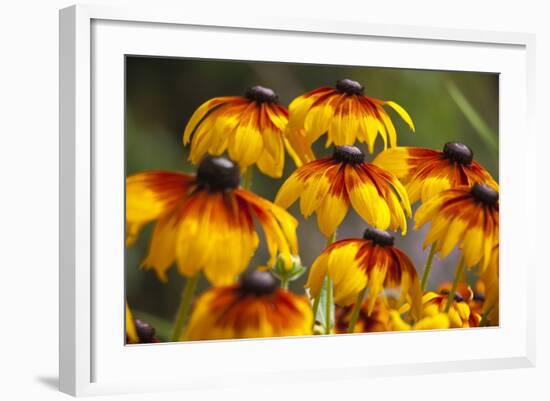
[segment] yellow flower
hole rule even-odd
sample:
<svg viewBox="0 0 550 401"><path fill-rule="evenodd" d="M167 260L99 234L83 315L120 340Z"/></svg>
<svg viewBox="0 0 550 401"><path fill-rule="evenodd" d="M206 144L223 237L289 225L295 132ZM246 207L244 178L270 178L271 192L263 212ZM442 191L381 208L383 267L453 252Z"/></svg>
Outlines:
<svg viewBox="0 0 550 401"><path fill-rule="evenodd" d="M271 337L312 335L313 314L308 299L278 288L278 284L274 277L268 272L252 271L242 277L239 283L235 285L211 288L198 299L193 310L188 327L182 338L186 340L206 340Z"/></svg>
<svg viewBox="0 0 550 401"><path fill-rule="evenodd" d="M386 150L377 155L373 163L395 174L405 185L411 204L420 199L425 202L444 190L460 186L471 186L476 183L485 183L498 192L498 185L487 170L473 159L473 151L466 145L456 142L450 142L445 144L442 152L426 148L408 147L397 147Z"/></svg>
<svg viewBox="0 0 550 401"><path fill-rule="evenodd" d="M479 325L479 315L471 314L470 308L468 304L468 299L463 298L460 292L458 290L448 312L448 316L451 328L462 328L475 327ZM423 314L426 316L432 316L445 311L449 296L449 292L443 291L441 293L429 292L423 295Z"/></svg>
<svg viewBox="0 0 550 401"><path fill-rule="evenodd" d="M390 331L390 318L389 311L384 301L379 297L376 301L372 313L368 316L368 300L365 300L361 306L358 319L355 325L354 330L355 333L378 332ZM336 308L335 317L335 332L339 334L346 333L347 334L353 308L353 305Z"/></svg>
<svg viewBox="0 0 550 401"><path fill-rule="evenodd" d="M328 246L314 262L311 268L306 286L314 298L320 294L324 279L327 275L332 279L334 287L334 300L337 305L346 306L355 302L358 295L366 286L368 290L367 316L372 314L378 294L385 288L400 288L402 300L408 295L414 307L413 312L416 316L420 316L422 295L416 270L413 264L406 254L393 246L394 238L386 232L373 228L367 228L362 239L346 239L338 241Z"/></svg>
<svg viewBox="0 0 550 401"><path fill-rule="evenodd" d="M400 227L404 235L407 227L406 216L411 216L411 211L406 190L394 175L372 164L364 163L364 154L356 146L336 146L332 156L307 163L292 173L280 189L274 202L284 208L290 207L300 196L300 206L301 212L306 218L316 211L320 231L327 237L331 236L343 220L346 214L350 203L360 216L368 223L378 228L396 230Z"/></svg>
<svg viewBox="0 0 550 401"><path fill-rule="evenodd" d="M397 112L402 119L409 125L410 129L414 131L414 125L409 115L403 108L393 101L384 101L365 96L363 86L358 82L348 79L338 80L335 88L329 87L322 87L295 98L289 106L289 120L286 133L287 137L293 148L299 150L298 155L297 165L313 160L314 156L311 150L311 145L323 134L327 134L326 146L333 144L340 146L350 144L354 144L356 140L367 143L370 153L373 152L375 140L378 134L382 137L386 149L388 139L391 147L397 146L397 137L395 128L383 106L387 105Z"/></svg>
<svg viewBox="0 0 550 401"><path fill-rule="evenodd" d="M161 280L166 280L166 272L176 260L181 275L191 277L202 269L209 281L215 285L232 284L238 275L245 269L258 246L258 236L255 230L254 219L262 226L271 258L268 265L273 265L279 253L287 265L291 266L291 256L298 253L296 233L297 221L285 210L262 198L239 187L240 177L239 167L227 159L208 156L200 163L196 175L173 172L145 172L128 177L126 184L126 206L127 244L132 244L145 223L156 221L150 243L148 254L141 265L146 268L153 268Z"/></svg>
<svg viewBox="0 0 550 401"><path fill-rule="evenodd" d="M390 311L391 322L390 326L392 330L397 331L420 330L449 329L450 323L448 315L444 313L438 313L431 315L424 316L424 317L413 324L409 324L403 320L399 312L395 310Z"/></svg>
<svg viewBox="0 0 550 401"><path fill-rule="evenodd" d="M255 86L247 90L245 96L219 97L211 99L204 103L194 112L185 129L183 137L184 144L191 142L191 149L189 158L192 163L198 164L207 153L213 155L220 155L227 150L231 159L238 163L243 171L255 163L264 174L277 178L281 177L284 164L284 151L285 141L283 133L288 121L288 113L286 109L278 104L278 98L273 90L260 86Z"/></svg>
<svg viewBox="0 0 550 401"><path fill-rule="evenodd" d="M459 243L463 253L465 265L470 268L479 263L483 272L490 261L492 249L498 243L499 235L499 193L486 184L475 184L471 187L463 186L447 190L440 193L421 205L415 213L415 230L431 221L431 225L424 242L424 248L437 241L436 249L444 259Z"/></svg>

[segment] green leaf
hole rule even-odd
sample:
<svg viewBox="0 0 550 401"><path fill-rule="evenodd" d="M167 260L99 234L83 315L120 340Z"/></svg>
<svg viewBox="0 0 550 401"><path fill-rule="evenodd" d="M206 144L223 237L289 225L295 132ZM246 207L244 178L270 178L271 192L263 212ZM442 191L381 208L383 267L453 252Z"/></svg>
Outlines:
<svg viewBox="0 0 550 401"><path fill-rule="evenodd" d="M496 133L492 130L486 122L474 108L463 93L455 84L453 81L449 80L446 85L451 97L475 130L491 151L498 151L498 142Z"/></svg>
<svg viewBox="0 0 550 401"><path fill-rule="evenodd" d="M332 292L332 282L330 285L330 293L327 291L327 287L328 277L325 277L321 291L319 305L315 318L316 321L320 322L323 329L323 334L327 332L327 321L326 317L327 299L330 295L330 299L332 300L333 297ZM334 302L330 301L329 306L330 310L329 316L330 318L329 322L331 330L334 326Z"/></svg>

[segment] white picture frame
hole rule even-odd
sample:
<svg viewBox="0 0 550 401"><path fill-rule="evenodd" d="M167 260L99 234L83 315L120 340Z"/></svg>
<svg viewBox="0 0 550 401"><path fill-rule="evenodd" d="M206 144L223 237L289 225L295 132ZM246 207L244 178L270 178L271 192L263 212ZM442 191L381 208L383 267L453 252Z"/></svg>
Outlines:
<svg viewBox="0 0 550 401"><path fill-rule="evenodd" d="M267 385L275 381L320 380L351 378L358 381L363 377L535 366L534 277L533 246L515 228L524 226L533 231L536 222L535 201L526 194L526 185L535 185L535 136L532 128L534 103L534 34L493 32L390 25L377 25L355 21L301 20L263 16L241 19L211 13L207 15L187 15L184 9L167 11L153 7L114 8L106 6L77 5L60 11L60 390L73 395L81 395L195 389L245 385L251 378ZM456 69L497 72L501 74L500 134L501 198L502 223L501 230L501 324L499 328L326 337L177 344L125 347L123 339L123 265L116 267L123 252L123 219L119 219L124 195L123 172L123 105L120 101L122 55L129 53L180 57L190 51L194 57L246 59L245 50L256 49L248 56L256 60L327 62L366 65L359 55L346 61L334 46L335 39L344 49L366 46L379 50L379 66L442 69ZM138 362L153 364L161 359L165 368L152 370L144 377L134 368ZM334 52L314 60L307 49L323 44ZM202 48L177 45L180 34L200 41ZM253 44L255 35L272 44L268 53ZM520 149L513 146L513 135L519 132L528 145ZM191 367L171 374L183 354ZM305 45L298 50L287 46L285 54L277 50L285 42ZM414 350L429 344L434 350L423 354ZM105 232L106 224L119 221L110 235ZM426 55L420 60L409 60L412 51ZM225 46L221 38L229 38L240 46ZM385 356L375 351L389 346L393 352ZM316 358L316 351L322 344L324 358ZM219 363L211 364L212 358L219 358ZM462 55L462 62L452 61Z"/></svg>

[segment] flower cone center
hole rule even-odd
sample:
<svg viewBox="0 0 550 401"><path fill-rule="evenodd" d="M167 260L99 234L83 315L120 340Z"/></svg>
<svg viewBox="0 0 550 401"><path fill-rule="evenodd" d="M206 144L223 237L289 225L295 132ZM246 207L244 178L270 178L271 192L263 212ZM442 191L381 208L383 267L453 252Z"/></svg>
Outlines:
<svg viewBox="0 0 550 401"><path fill-rule="evenodd" d="M240 170L237 164L226 158L207 156L201 161L197 170L197 179L200 185L202 185L212 191L223 191L237 188L240 184Z"/></svg>
<svg viewBox="0 0 550 401"><path fill-rule="evenodd" d="M363 163L365 156L363 152L356 146L345 145L343 146L335 146L333 154L333 159L337 160L337 161L345 163L358 164Z"/></svg>
<svg viewBox="0 0 550 401"><path fill-rule="evenodd" d="M446 158L455 162L468 165L472 163L473 159L473 152L467 145L457 142L449 142L444 145L443 152Z"/></svg>
<svg viewBox="0 0 550 401"><path fill-rule="evenodd" d="M342 79L337 81L336 85L336 89L339 91L349 95L362 95L364 91L364 87L358 82L350 79Z"/></svg>
<svg viewBox="0 0 550 401"><path fill-rule="evenodd" d="M472 196L477 200L485 204L490 206L494 205L498 202L499 198L499 193L489 186L485 184L474 184L471 190Z"/></svg>
<svg viewBox="0 0 550 401"><path fill-rule="evenodd" d="M267 102L268 103L278 103L278 97L276 93L271 89L258 85L250 88L245 92L245 96L247 99L261 103Z"/></svg>
<svg viewBox="0 0 550 401"><path fill-rule="evenodd" d="M394 242L394 237L387 232L373 227L368 227L364 232L363 239L368 240L372 240L375 244L383 246L393 246Z"/></svg>
<svg viewBox="0 0 550 401"><path fill-rule="evenodd" d="M258 296L272 294L278 287L278 283L274 276L271 273L254 270L244 274L240 280L240 287L241 291L245 294L250 294Z"/></svg>

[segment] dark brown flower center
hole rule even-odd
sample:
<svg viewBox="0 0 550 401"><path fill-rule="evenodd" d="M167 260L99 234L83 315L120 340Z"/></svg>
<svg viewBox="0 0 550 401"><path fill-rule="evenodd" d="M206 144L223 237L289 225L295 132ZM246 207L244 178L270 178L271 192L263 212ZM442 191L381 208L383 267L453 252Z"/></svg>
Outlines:
<svg viewBox="0 0 550 401"><path fill-rule="evenodd" d="M448 159L458 163L468 165L472 163L473 159L473 151L467 145L457 142L449 142L444 145L443 152L444 156Z"/></svg>
<svg viewBox="0 0 550 401"><path fill-rule="evenodd" d="M155 332L155 328L147 322L138 319L134 319L134 323L136 331L141 343L149 343L154 340Z"/></svg>
<svg viewBox="0 0 550 401"><path fill-rule="evenodd" d="M364 88L359 82L349 79L341 79L336 82L336 89L339 91L349 95L362 95L364 92Z"/></svg>
<svg viewBox="0 0 550 401"><path fill-rule="evenodd" d="M496 205L499 199L499 195L497 191L496 191L488 185L484 184L477 183L472 186L471 191L472 196L478 201L487 205L492 206Z"/></svg>
<svg viewBox="0 0 550 401"><path fill-rule="evenodd" d="M365 155L358 147L347 145L342 146L335 146L333 154L333 159L334 159L340 162L354 164L359 164L364 162Z"/></svg>
<svg viewBox="0 0 550 401"><path fill-rule="evenodd" d="M363 239L368 240L372 240L376 244L382 246L394 246L394 237L387 232L373 227L369 227L364 230Z"/></svg>
<svg viewBox="0 0 550 401"><path fill-rule="evenodd" d="M243 274L240 279L240 290L245 294L249 294L258 296L272 294L278 287L278 283L276 279L270 272L264 271L253 270Z"/></svg>
<svg viewBox="0 0 550 401"><path fill-rule="evenodd" d="M455 291L454 297L454 301L459 302L463 302L465 301L464 297L460 294L456 292ZM444 289L440 291L441 296L442 295L444 295L448 297L450 293L450 291L446 289Z"/></svg>
<svg viewBox="0 0 550 401"><path fill-rule="evenodd" d="M237 188L240 184L240 170L237 164L226 158L222 157L218 157L206 156L200 163L197 170L197 180L200 185L213 192L222 191Z"/></svg>
<svg viewBox="0 0 550 401"><path fill-rule="evenodd" d="M266 102L271 104L278 102L278 95L271 89L258 85L250 88L245 92L245 97L250 100L258 103L262 103Z"/></svg>

